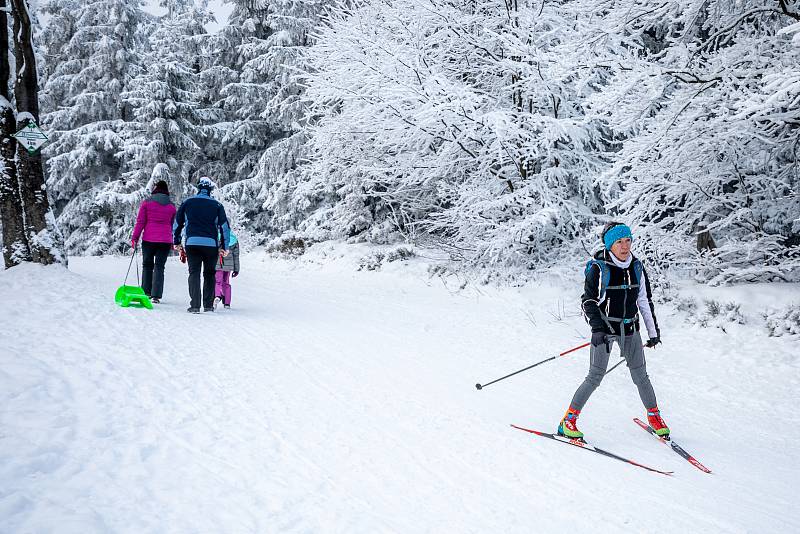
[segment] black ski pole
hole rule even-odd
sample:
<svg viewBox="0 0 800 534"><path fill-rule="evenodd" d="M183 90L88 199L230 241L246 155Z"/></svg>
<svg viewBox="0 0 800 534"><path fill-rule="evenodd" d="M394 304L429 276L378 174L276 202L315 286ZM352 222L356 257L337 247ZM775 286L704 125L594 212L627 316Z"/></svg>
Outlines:
<svg viewBox="0 0 800 534"><path fill-rule="evenodd" d="M609 374L611 372L615 369L621 364L626 361L624 358L618 362L611 368L606 371L605 375Z"/></svg>
<svg viewBox="0 0 800 534"><path fill-rule="evenodd" d="M612 368L608 369L605 374L606 375L613 371L615 369L621 364L626 361L625 359L621 359L620 361L615 364Z"/></svg>
<svg viewBox="0 0 800 534"><path fill-rule="evenodd" d="M588 342L563 352L555 356L548 358L522 369L482 385L479 383L475 385L478 390L480 390L487 386L510 377L530 369L547 362L566 355L570 353L590 345L590 343Z"/></svg>

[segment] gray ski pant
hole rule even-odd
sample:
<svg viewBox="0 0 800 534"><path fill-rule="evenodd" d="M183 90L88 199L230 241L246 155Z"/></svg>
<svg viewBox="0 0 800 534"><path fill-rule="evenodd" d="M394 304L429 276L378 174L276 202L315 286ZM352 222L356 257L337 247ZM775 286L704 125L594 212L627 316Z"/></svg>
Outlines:
<svg viewBox="0 0 800 534"><path fill-rule="evenodd" d="M646 365L640 332L635 332L629 336L625 336L623 345L623 355L632 378L638 389L640 397L646 409L657 407L656 397L650 380L646 371ZM584 381L576 391L570 406L577 410L582 410L591 395L600 384L606 372L609 359L609 351L606 343L598 346L592 346L590 352L590 365L589 372ZM614 342L620 343L617 336L609 336L610 345Z"/></svg>

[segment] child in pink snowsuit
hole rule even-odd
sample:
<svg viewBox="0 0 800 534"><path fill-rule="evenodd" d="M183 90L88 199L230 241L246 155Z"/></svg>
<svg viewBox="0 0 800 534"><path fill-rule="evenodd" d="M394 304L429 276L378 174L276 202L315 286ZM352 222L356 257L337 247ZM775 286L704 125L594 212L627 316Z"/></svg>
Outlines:
<svg viewBox="0 0 800 534"><path fill-rule="evenodd" d="M238 276L240 267L240 253L238 240L231 231L228 246L229 255L225 256L220 255L216 268L216 281L215 294L216 298L221 300L225 308L230 308L232 292L229 278Z"/></svg>

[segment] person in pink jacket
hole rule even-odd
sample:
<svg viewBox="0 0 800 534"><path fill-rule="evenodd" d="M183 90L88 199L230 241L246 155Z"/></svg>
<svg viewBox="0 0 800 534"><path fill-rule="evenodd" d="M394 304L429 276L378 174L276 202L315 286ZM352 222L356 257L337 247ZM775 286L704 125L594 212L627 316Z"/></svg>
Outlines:
<svg viewBox="0 0 800 534"><path fill-rule="evenodd" d="M141 204L132 236L131 244L134 249L142 237L143 273L141 287L154 303L160 302L163 294L164 268L172 246L172 235L176 209L170 198L167 182L161 180L156 183L149 198Z"/></svg>

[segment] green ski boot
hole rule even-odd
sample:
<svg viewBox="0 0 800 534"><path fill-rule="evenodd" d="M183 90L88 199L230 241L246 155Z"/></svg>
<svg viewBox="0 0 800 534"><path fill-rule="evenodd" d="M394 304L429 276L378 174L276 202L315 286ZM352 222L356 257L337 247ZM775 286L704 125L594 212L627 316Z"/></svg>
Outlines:
<svg viewBox="0 0 800 534"><path fill-rule="evenodd" d="M561 421L558 427L557 433L559 435L573 439L582 439L584 435L576 426L577 418L580 414L580 410L576 410L570 407Z"/></svg>

